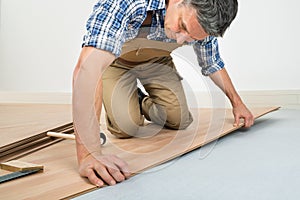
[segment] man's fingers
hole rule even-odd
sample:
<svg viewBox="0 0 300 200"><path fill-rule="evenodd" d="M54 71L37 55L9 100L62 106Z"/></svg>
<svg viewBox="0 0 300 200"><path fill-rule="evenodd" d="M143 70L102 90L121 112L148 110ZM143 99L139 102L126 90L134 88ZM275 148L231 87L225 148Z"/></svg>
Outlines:
<svg viewBox="0 0 300 200"><path fill-rule="evenodd" d="M240 121L240 117L239 116L235 116L235 120L233 126L235 127L239 126Z"/></svg>
<svg viewBox="0 0 300 200"><path fill-rule="evenodd" d="M254 122L254 118L252 114L250 112L245 118L245 127L248 128L252 126Z"/></svg>
<svg viewBox="0 0 300 200"><path fill-rule="evenodd" d="M114 185L116 184L116 180L111 176L108 170L105 166L101 165L97 165L96 167L95 165L95 170L97 173L101 178L103 180L108 184L110 185ZM110 166L111 168L111 165Z"/></svg>
<svg viewBox="0 0 300 200"><path fill-rule="evenodd" d="M245 119L245 123L244 126L245 128L249 128L250 126L250 124L249 119Z"/></svg>
<svg viewBox="0 0 300 200"><path fill-rule="evenodd" d="M131 174L129 168L128 164L127 163L116 156L113 156L113 160L116 165L121 172L122 172L125 177L125 178L129 178Z"/></svg>
<svg viewBox="0 0 300 200"><path fill-rule="evenodd" d="M249 115L246 119L245 117L245 127L247 128L251 127L254 123L254 119L252 115L250 117Z"/></svg>
<svg viewBox="0 0 300 200"><path fill-rule="evenodd" d="M124 181L125 179L125 177L120 171L117 167L111 168L109 166L108 170L111 175L114 179L115 180L118 182Z"/></svg>
<svg viewBox="0 0 300 200"><path fill-rule="evenodd" d="M125 180L125 178L128 178L130 174L129 172L127 163L122 160L116 156L114 155L110 155L110 160L104 163L108 172L113 178L115 181L120 182Z"/></svg>
<svg viewBox="0 0 300 200"><path fill-rule="evenodd" d="M252 125L249 124L251 124L250 120L252 119L249 118L245 118L245 127L248 128Z"/></svg>
<svg viewBox="0 0 300 200"><path fill-rule="evenodd" d="M102 187L104 184L102 180L98 178L93 169L89 168L90 169L87 169L86 177L88 178L90 182L98 187Z"/></svg>

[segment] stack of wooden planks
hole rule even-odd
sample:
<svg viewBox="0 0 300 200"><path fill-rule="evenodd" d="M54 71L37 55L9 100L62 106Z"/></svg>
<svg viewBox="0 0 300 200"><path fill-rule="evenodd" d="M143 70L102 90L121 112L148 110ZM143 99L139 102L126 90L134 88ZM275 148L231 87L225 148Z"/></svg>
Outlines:
<svg viewBox="0 0 300 200"><path fill-rule="evenodd" d="M188 129L179 131L162 129L156 134L157 127L154 125L149 125L149 131L153 130L153 134L138 138L134 138L123 140L115 138L102 128L108 138L107 143L102 147L103 153L116 154L127 162L134 175L191 151L215 140L241 127L241 123L239 127L232 127L233 117L230 109L194 109L193 113L195 120ZM51 145L47 145L31 152L17 157L22 161L44 165L44 172L7 182L0 185L0 199L58 199L69 198L96 189L96 187L90 184L85 178L81 178L77 171L77 166L75 144L74 140L58 140L61 141ZM50 112L48 120L52 127L48 126L37 134L44 133L46 129L50 130L70 124L70 118L66 118L62 117L64 113L70 112L70 107L60 105L54 106L48 111ZM271 108L253 108L251 109L256 118L279 108L273 107ZM0 126L1 134L1 138L14 123L4 126L2 120ZM15 145L13 138L6 135L6 141L10 141L9 145ZM48 113L44 112L40 109L33 112L39 112L47 118ZM26 126L19 122L15 125L24 126L17 132L22 132ZM16 137L20 142L29 136ZM51 113L55 113L58 115L54 119L50 119ZM61 124L55 121L61 116ZM34 105L26 105L33 109ZM0 110L1 116L4 109ZM15 116L11 114L11 120ZM36 122L31 120L31 124ZM30 124L29 119L26 123ZM28 133L32 138L32 134Z"/></svg>

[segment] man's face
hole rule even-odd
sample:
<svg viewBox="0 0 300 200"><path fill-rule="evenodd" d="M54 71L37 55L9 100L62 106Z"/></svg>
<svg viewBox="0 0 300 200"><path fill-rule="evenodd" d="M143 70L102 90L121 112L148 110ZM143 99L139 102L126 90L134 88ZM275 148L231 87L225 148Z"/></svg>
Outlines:
<svg viewBox="0 0 300 200"><path fill-rule="evenodd" d="M165 32L167 36L168 37L176 40L178 44L181 44L185 42L190 42L194 40L202 40L208 36L208 35L204 30L197 20L197 14L195 9L187 6L184 6L181 4L182 0L170 0L166 11L165 22Z"/></svg>

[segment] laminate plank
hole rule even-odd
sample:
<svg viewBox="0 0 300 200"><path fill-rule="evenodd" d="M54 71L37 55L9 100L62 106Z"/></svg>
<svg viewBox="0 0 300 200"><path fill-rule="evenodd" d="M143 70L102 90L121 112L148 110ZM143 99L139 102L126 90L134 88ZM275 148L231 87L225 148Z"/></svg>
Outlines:
<svg viewBox="0 0 300 200"><path fill-rule="evenodd" d="M115 154L127 161L134 175L191 151L215 140L241 127L242 123L237 127L232 127L233 119L231 110L227 109L199 109L194 112L194 116L197 116L192 124L188 129L179 131L163 129L157 134L153 136L145 138L117 139L106 132L108 137L107 143L102 147L103 153ZM77 165L75 147L75 142L70 140L64 140L61 142L53 145L19 159L24 161L44 165L44 172L8 182L0 186L0 198L7 199L60 199L78 195L88 191L96 189L96 187L90 184L85 178L81 178L77 171ZM256 118L279 108L252 108L253 113Z"/></svg>
<svg viewBox="0 0 300 200"><path fill-rule="evenodd" d="M45 104L0 104L0 149L29 138L34 137L39 134L54 128L59 127L72 122L72 118L71 105Z"/></svg>

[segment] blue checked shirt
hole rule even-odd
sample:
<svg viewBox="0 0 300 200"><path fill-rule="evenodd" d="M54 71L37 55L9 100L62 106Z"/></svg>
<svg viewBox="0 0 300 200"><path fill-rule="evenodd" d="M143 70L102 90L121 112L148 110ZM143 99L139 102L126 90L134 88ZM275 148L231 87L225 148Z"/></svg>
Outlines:
<svg viewBox="0 0 300 200"><path fill-rule="evenodd" d="M150 29L150 33L147 35L147 39L168 42L176 42L175 40L167 38L164 31L164 18L166 10L165 7L165 0L100 0L95 5L86 25L87 31L83 39L83 46L90 46L111 52L118 58L121 54L122 47L125 42L135 38L138 34L140 28L147 15L147 11L153 11L152 22ZM216 37L209 36L203 40L196 41L188 43L188 44L192 45L197 56L198 62L202 70L202 75L209 75L223 68L224 68L224 63L220 56L218 48L218 41Z"/></svg>

